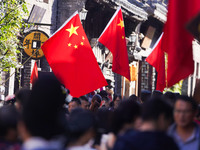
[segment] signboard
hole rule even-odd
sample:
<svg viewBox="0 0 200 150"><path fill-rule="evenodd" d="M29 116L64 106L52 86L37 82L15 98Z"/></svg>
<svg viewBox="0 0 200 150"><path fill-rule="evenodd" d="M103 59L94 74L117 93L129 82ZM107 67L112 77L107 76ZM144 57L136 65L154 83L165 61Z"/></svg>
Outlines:
<svg viewBox="0 0 200 150"><path fill-rule="evenodd" d="M150 47L152 40L156 30L157 29L151 26L149 26L149 27L143 41L141 45L141 47L146 49Z"/></svg>
<svg viewBox="0 0 200 150"><path fill-rule="evenodd" d="M28 21L30 23L41 23L42 19L43 18L46 11L45 9L40 7L36 5L33 5L31 12L29 16Z"/></svg>
<svg viewBox="0 0 200 150"><path fill-rule="evenodd" d="M48 35L44 32L39 30L33 30L29 32L28 32L25 37L23 41L24 52L29 56L30 56L34 59L39 59L43 57L44 55L42 49L40 48L43 43L48 39Z"/></svg>

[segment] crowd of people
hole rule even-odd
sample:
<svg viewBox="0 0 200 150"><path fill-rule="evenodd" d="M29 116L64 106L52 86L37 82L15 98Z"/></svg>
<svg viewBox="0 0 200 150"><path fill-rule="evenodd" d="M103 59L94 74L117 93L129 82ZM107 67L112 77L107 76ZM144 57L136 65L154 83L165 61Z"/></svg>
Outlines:
<svg viewBox="0 0 200 150"><path fill-rule="evenodd" d="M114 94L112 99L105 90L90 96L86 95L79 97L73 97L69 102L69 91L64 88L54 76L48 76L44 78L39 78L32 88L32 90L26 89L21 89L12 97L3 104L0 108L0 150L89 150L200 150L199 107L193 98L175 93L169 92L163 93L159 91L152 92L143 90L140 98L132 94L129 98L123 98L119 95Z"/></svg>

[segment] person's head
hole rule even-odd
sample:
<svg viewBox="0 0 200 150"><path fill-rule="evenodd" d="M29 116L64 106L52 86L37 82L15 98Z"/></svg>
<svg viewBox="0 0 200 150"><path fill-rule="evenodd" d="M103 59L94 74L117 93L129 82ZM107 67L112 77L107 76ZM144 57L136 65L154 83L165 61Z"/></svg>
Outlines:
<svg viewBox="0 0 200 150"><path fill-rule="evenodd" d="M69 102L68 106L68 110L70 114L71 113L73 109L80 107L81 107L81 102L79 98L75 98L75 97Z"/></svg>
<svg viewBox="0 0 200 150"><path fill-rule="evenodd" d="M114 105L114 109L118 109L117 108L121 102L122 100L122 99L121 95L119 95L115 94L113 98Z"/></svg>
<svg viewBox="0 0 200 150"><path fill-rule="evenodd" d="M78 98L81 100L81 108L85 109L89 109L89 102L87 97L86 96L82 96Z"/></svg>
<svg viewBox="0 0 200 150"><path fill-rule="evenodd" d="M96 113L97 123L97 128L98 128L97 132L101 134L104 134L109 133L112 127L111 128L113 117L113 111L110 110L105 107L101 107Z"/></svg>
<svg viewBox="0 0 200 150"><path fill-rule="evenodd" d="M174 106L174 118L175 122L177 125L177 126L185 128L185 127L190 126L193 122L195 115L196 117L197 112L197 108L198 108L196 103L193 98L183 95L182 95L178 97L177 98L177 99Z"/></svg>
<svg viewBox="0 0 200 150"><path fill-rule="evenodd" d="M107 97L103 97L102 100L103 103L102 106L103 107L109 108L110 103L110 99Z"/></svg>
<svg viewBox="0 0 200 150"><path fill-rule="evenodd" d="M154 90L152 93L152 97L160 97L164 94L162 92L158 90Z"/></svg>
<svg viewBox="0 0 200 150"><path fill-rule="evenodd" d="M16 140L18 135L17 132L17 125L19 117L19 116L17 112L17 111L14 106L10 105L5 105L0 108L0 138L5 140L8 141L12 142Z"/></svg>
<svg viewBox="0 0 200 150"><path fill-rule="evenodd" d="M24 131L28 131L26 132L29 133L29 137L37 136L48 140L57 135L62 133L64 129L64 125L63 124L65 123L66 119L64 111L62 113L64 102L65 104L65 99L66 95L62 91L60 82L53 76L46 76L39 78L35 83L31 92L30 98L25 104L22 113L22 121L25 127Z"/></svg>
<svg viewBox="0 0 200 150"><path fill-rule="evenodd" d="M142 90L141 93L141 99L143 103L144 103L150 99L151 97L151 92L147 90Z"/></svg>
<svg viewBox="0 0 200 150"><path fill-rule="evenodd" d="M152 122L155 126L154 125L155 130L159 130L163 131L167 130L167 129L171 123L173 118L173 111L171 106L162 99L160 98L152 98L148 101L146 102L142 105L142 119L144 123L147 122Z"/></svg>
<svg viewBox="0 0 200 150"><path fill-rule="evenodd" d="M96 122L94 114L91 111L80 108L77 108L73 110L69 117L69 135L67 135L69 140L69 145L73 146L74 143L81 143L82 145L75 145L77 146L81 146L85 144L92 138L93 138L95 134Z"/></svg>
<svg viewBox="0 0 200 150"><path fill-rule="evenodd" d="M97 101L99 103L101 103L102 99L102 98L99 94L95 94L92 98L91 103L93 103Z"/></svg>
<svg viewBox="0 0 200 150"><path fill-rule="evenodd" d="M17 110L21 112L25 102L29 100L31 92L31 90L29 89L24 88L20 89L19 91L17 91L15 95L16 101L15 105L16 105Z"/></svg>
<svg viewBox="0 0 200 150"><path fill-rule="evenodd" d="M100 106L101 104L102 98L99 94L95 94L92 98L90 108L91 111L96 112Z"/></svg>
<svg viewBox="0 0 200 150"><path fill-rule="evenodd" d="M174 107L175 101L176 101L176 97L175 93L173 93L169 91L165 93L164 93L162 97L172 106Z"/></svg>
<svg viewBox="0 0 200 150"><path fill-rule="evenodd" d="M138 102L138 97L134 94L132 94L129 98L129 100L134 100L132 101Z"/></svg>
<svg viewBox="0 0 200 150"><path fill-rule="evenodd" d="M16 101L15 95L13 94L14 95L10 95L6 96L4 103L4 105L14 105Z"/></svg>
<svg viewBox="0 0 200 150"><path fill-rule="evenodd" d="M137 129L134 127L138 126L135 124L135 122L139 117L141 112L140 105L136 102L132 100L123 100L121 104L119 106L114 112L113 125L113 132L116 134L120 133L118 132L123 132L127 130L128 129L132 128Z"/></svg>
<svg viewBox="0 0 200 150"><path fill-rule="evenodd" d="M99 95L103 98L108 96L108 94L105 90L101 90L103 91L100 91Z"/></svg>

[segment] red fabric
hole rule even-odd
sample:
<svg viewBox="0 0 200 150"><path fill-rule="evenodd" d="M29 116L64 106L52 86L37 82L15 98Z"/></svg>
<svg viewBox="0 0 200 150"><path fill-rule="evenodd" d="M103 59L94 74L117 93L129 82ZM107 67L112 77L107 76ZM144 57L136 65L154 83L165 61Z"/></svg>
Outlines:
<svg viewBox="0 0 200 150"><path fill-rule="evenodd" d="M38 72L37 63L35 62L31 75L30 80L30 82L33 86L34 84L38 78Z"/></svg>
<svg viewBox="0 0 200 150"><path fill-rule="evenodd" d="M156 69L157 73L157 79L156 90L158 90L162 92L163 92L164 88L166 87L165 72L165 58L164 53L161 48L162 37L160 37L158 42L155 44L157 44L154 48L152 52L150 54L146 59L146 61Z"/></svg>
<svg viewBox="0 0 200 150"><path fill-rule="evenodd" d="M55 75L66 88L70 90L70 94L74 97L79 97L95 90L99 88L108 85L99 67L90 45L83 28L78 14L76 13L69 19L66 22L60 30L59 30L49 39L42 45L42 49L47 60L52 70Z"/></svg>
<svg viewBox="0 0 200 150"><path fill-rule="evenodd" d="M99 38L98 41L101 43L110 50L113 56L113 58L112 71L121 75L125 77L129 80L130 80L130 76L129 63L127 50L126 43L125 33L123 19L122 13L121 9L118 9L111 20L110 21L102 34Z"/></svg>
<svg viewBox="0 0 200 150"><path fill-rule="evenodd" d="M200 11L200 5L199 0L169 0L167 19L167 21L164 27L164 31L162 49L168 54L167 79L167 83L168 87L169 87L192 74L194 70L194 66L192 48L192 42L193 38L191 34L187 31L185 27L188 22Z"/></svg>

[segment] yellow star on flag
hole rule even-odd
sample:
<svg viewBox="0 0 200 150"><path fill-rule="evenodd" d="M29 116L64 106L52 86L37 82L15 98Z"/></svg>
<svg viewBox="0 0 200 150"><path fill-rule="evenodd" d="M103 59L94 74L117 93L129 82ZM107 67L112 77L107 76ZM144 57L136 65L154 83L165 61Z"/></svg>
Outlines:
<svg viewBox="0 0 200 150"><path fill-rule="evenodd" d="M74 48L77 49L78 47L79 46L75 45Z"/></svg>
<svg viewBox="0 0 200 150"><path fill-rule="evenodd" d="M120 23L116 25L119 26L121 27L121 30L124 26L124 21L120 19Z"/></svg>
<svg viewBox="0 0 200 150"><path fill-rule="evenodd" d="M85 38L86 37L82 36L82 39L85 40Z"/></svg>
<svg viewBox="0 0 200 150"><path fill-rule="evenodd" d="M72 23L71 26L71 28L65 30L68 31L70 33L69 36L69 37L73 34L79 35L78 34L76 30L80 27L78 26L74 27Z"/></svg>
<svg viewBox="0 0 200 150"><path fill-rule="evenodd" d="M84 44L82 41L81 43L82 47Z"/></svg>
<svg viewBox="0 0 200 150"><path fill-rule="evenodd" d="M70 48L72 44L70 43L68 43L68 45Z"/></svg>
<svg viewBox="0 0 200 150"><path fill-rule="evenodd" d="M122 39L124 39L124 36L122 36Z"/></svg>

